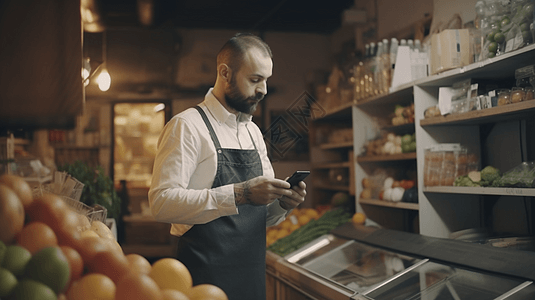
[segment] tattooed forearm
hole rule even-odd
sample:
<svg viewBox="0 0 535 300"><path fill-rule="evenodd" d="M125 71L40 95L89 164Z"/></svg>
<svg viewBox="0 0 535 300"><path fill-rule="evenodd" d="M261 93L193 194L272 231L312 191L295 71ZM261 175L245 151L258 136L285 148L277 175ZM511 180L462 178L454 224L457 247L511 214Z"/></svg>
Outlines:
<svg viewBox="0 0 535 300"><path fill-rule="evenodd" d="M234 189L235 201L236 205L243 204L250 204L251 202L249 197L250 195L250 185L249 181L244 181L246 182L239 183L234 185Z"/></svg>

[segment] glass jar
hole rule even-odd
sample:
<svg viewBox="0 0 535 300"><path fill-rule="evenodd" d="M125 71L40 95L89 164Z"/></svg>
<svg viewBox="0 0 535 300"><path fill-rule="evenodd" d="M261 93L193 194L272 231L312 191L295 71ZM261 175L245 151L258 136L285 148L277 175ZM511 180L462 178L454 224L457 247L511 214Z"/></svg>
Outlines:
<svg viewBox="0 0 535 300"><path fill-rule="evenodd" d="M534 90L533 88L529 87L527 88L525 88L525 100L531 100L535 99Z"/></svg>
<svg viewBox="0 0 535 300"><path fill-rule="evenodd" d="M511 103L511 95L510 90L506 89L501 89L503 90L499 90L497 94L498 96L497 105L500 106L506 105Z"/></svg>
<svg viewBox="0 0 535 300"><path fill-rule="evenodd" d="M517 103L521 102L525 100L525 92L524 88L520 87L513 87L511 91L511 96L510 94L511 102L512 103Z"/></svg>

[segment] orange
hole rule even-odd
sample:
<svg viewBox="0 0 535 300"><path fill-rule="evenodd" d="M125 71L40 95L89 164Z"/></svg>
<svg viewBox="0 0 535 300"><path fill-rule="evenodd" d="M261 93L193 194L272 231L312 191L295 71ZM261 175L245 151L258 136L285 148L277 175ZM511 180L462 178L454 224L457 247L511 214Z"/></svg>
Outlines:
<svg viewBox="0 0 535 300"><path fill-rule="evenodd" d="M164 289L166 290L162 290L162 292L163 300L190 300L190 298L188 296L181 292L176 290L170 289Z"/></svg>
<svg viewBox="0 0 535 300"><path fill-rule="evenodd" d="M36 197L26 213L31 221L40 221L50 226L57 235L59 244L73 246L80 238L80 234L78 231L79 221L78 214L71 209L59 196L47 193L39 197Z"/></svg>
<svg viewBox="0 0 535 300"><path fill-rule="evenodd" d="M24 225L25 217L25 212L22 204L15 192L6 185L0 183L0 241L4 242L7 245L11 244L14 240L17 234L21 232Z"/></svg>
<svg viewBox="0 0 535 300"><path fill-rule="evenodd" d="M289 230L292 225L292 222L288 219L287 219L283 221L279 224L280 228L284 229L288 229Z"/></svg>
<svg viewBox="0 0 535 300"><path fill-rule="evenodd" d="M109 278L102 274L98 274L92 273L84 276L77 281L73 282L67 293L67 298L70 300L115 300L116 284Z"/></svg>
<svg viewBox="0 0 535 300"><path fill-rule="evenodd" d="M89 262L94 258L97 253L110 250L109 245L102 238L98 237L87 237L80 240L79 242L75 244L73 248L78 251L82 258L85 264Z"/></svg>
<svg viewBox="0 0 535 300"><path fill-rule="evenodd" d="M319 214L315 209L309 208L307 209L305 209L305 215L309 216L312 219L317 219L319 218Z"/></svg>
<svg viewBox="0 0 535 300"><path fill-rule="evenodd" d="M134 299L139 300L163 300L163 296L161 291L158 285L152 278L147 275L134 272L129 272L126 276L122 277L116 285L116 289L115 300L130 300Z"/></svg>
<svg viewBox="0 0 535 300"><path fill-rule="evenodd" d="M29 222L22 230L16 238L17 242L20 246L24 247L29 250L32 255L45 247L56 246L58 245L58 241L56 235L52 229L47 225L41 222Z"/></svg>
<svg viewBox="0 0 535 300"><path fill-rule="evenodd" d="M152 267L149 261L144 257L138 254L132 253L127 255L126 256L126 257L129 263L129 266L132 271L144 274L149 274L151 270Z"/></svg>
<svg viewBox="0 0 535 300"><path fill-rule="evenodd" d="M73 248L68 246L63 245L59 247L67 259L69 263L70 271L70 283L71 283L77 280L81 277L84 270L84 264L82 258L78 252L74 249Z"/></svg>
<svg viewBox="0 0 535 300"><path fill-rule="evenodd" d="M107 238L115 240L115 238L112 232L109 227L102 222L97 220L94 220L91 224L91 229L95 232L102 238Z"/></svg>
<svg viewBox="0 0 535 300"><path fill-rule="evenodd" d="M182 292L187 294L192 286L192 278L190 272L184 264L178 260L173 258L162 258L153 263L152 268L149 275L158 285L162 289L174 289Z"/></svg>
<svg viewBox="0 0 535 300"><path fill-rule="evenodd" d="M305 214L304 215L300 215L298 218L298 223L302 226L308 223L311 219L311 217Z"/></svg>
<svg viewBox="0 0 535 300"><path fill-rule="evenodd" d="M287 229L283 229L279 230L275 236L275 237L277 240L285 237L289 235L290 233L291 232Z"/></svg>
<svg viewBox="0 0 535 300"><path fill-rule="evenodd" d="M200 284L193 287L188 295L190 298L190 300L202 300L206 299L215 300L228 300L226 293L220 288L214 285L208 284Z"/></svg>
<svg viewBox="0 0 535 300"><path fill-rule="evenodd" d="M4 184L13 190L18 197L22 204L25 209L29 207L33 201L33 195L32 190L30 186L22 177L14 175L5 174L0 177L0 184Z"/></svg>
<svg viewBox="0 0 535 300"><path fill-rule="evenodd" d="M106 275L116 283L118 282L121 277L130 271L128 261L123 254L116 251L102 251L97 253L94 257L85 264L88 272L93 273L98 273Z"/></svg>
<svg viewBox="0 0 535 300"><path fill-rule="evenodd" d="M366 217L363 213L359 212L358 212L353 215L352 220L353 223L363 225L365 223Z"/></svg>
<svg viewBox="0 0 535 300"><path fill-rule="evenodd" d="M291 232L292 232L300 228L302 226L298 224L292 224L289 229L290 231Z"/></svg>

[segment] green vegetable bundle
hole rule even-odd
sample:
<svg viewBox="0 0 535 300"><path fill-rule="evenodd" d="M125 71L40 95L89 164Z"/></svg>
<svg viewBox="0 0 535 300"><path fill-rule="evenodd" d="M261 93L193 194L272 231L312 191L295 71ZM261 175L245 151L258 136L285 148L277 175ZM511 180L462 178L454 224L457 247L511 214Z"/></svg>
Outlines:
<svg viewBox="0 0 535 300"><path fill-rule="evenodd" d="M276 242L270 245L267 249L281 256L284 256L296 250L315 239L348 222L351 218L352 214L340 208L338 209L330 210L323 214L319 219L315 220L313 219L303 226L293 232L289 235L276 241Z"/></svg>

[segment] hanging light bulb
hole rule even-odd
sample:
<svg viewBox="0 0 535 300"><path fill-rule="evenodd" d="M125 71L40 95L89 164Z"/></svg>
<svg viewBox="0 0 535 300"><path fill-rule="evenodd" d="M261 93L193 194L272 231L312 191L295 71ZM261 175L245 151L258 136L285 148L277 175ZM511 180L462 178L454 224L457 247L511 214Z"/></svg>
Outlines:
<svg viewBox="0 0 535 300"><path fill-rule="evenodd" d="M89 77L91 73L90 58L84 58L83 62L83 66L81 72L81 74L84 86L87 86L89 83Z"/></svg>
<svg viewBox="0 0 535 300"><path fill-rule="evenodd" d="M105 92L105 91L109 90L111 83L111 77L104 63L103 65L100 73L96 80L99 88L100 90Z"/></svg>
<svg viewBox="0 0 535 300"><path fill-rule="evenodd" d="M106 46L106 31L103 31L103 62L102 64L100 73L96 80L100 90L106 92L104 91L110 90L109 89L111 85L111 77L107 69L106 64L107 63L106 58L107 53Z"/></svg>

